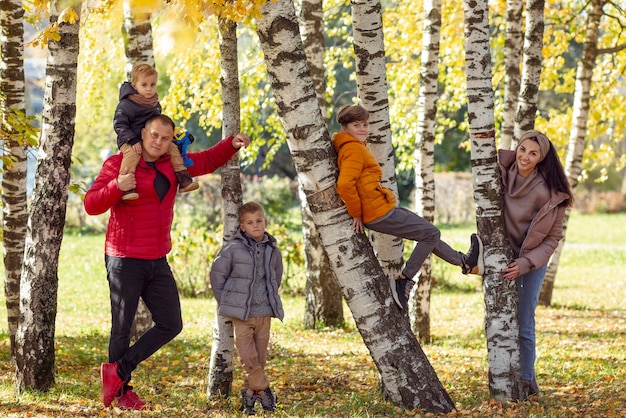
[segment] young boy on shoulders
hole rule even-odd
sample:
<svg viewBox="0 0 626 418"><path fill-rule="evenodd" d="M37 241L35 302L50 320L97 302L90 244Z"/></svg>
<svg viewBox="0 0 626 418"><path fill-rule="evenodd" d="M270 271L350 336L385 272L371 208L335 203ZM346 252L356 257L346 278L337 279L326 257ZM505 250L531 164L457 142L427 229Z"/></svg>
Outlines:
<svg viewBox="0 0 626 418"><path fill-rule="evenodd" d="M117 135L117 144L123 155L122 163L120 169L121 174L134 174L142 154L142 148L141 131L148 119L153 116L161 113L161 107L156 90L158 72L149 64L137 64L131 71L131 81L122 83L119 94L119 102L114 115L114 129ZM179 192L183 193L199 189L199 184L189 175L178 147L173 141L169 146L168 153L175 171L176 178L179 184ZM139 196L134 189L124 193L121 200L137 200Z"/></svg>

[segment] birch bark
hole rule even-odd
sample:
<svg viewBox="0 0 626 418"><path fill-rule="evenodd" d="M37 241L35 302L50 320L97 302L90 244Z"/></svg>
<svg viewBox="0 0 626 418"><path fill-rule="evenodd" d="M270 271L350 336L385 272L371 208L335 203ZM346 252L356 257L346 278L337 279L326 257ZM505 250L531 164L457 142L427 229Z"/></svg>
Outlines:
<svg viewBox="0 0 626 418"><path fill-rule="evenodd" d="M434 147L436 131L438 71L441 26L442 0L425 0L424 5L424 28L418 103L418 118L417 135L414 154L416 163L415 190L416 190L415 201L416 212L425 219L432 223L434 219L435 203L434 160ZM432 255L426 259L420 271L419 280L413 298L414 303L410 305L410 314L412 318L412 329L422 343L430 343L430 306L432 271Z"/></svg>
<svg viewBox="0 0 626 418"><path fill-rule="evenodd" d="M263 5L257 30L263 50L280 118L285 130L289 147L310 209L354 319L380 373L385 393L394 404L410 409L421 408L431 411L450 412L455 407L441 384L411 330L407 317L394 306L384 274L367 239L352 232L350 218L336 192L337 167L335 154L318 104L301 40L293 3L289 0L279 0Z"/></svg>
<svg viewBox="0 0 626 418"><path fill-rule="evenodd" d="M515 118L520 89L520 60L523 46L522 22L523 0L507 0L506 17L505 43L504 50L504 103L502 115L501 136L501 148L510 150L513 140L515 125Z"/></svg>
<svg viewBox="0 0 626 418"><path fill-rule="evenodd" d="M367 140L368 146L376 158L382 169L383 173L381 183L393 191L398 198L398 192L395 171L394 152L392 144L389 116L388 86L386 79L385 54L382 15L382 7L379 0L352 0L353 34L353 45L355 54L356 66L357 93L362 105L369 111L369 120L370 132ZM375 232L369 230L369 236L377 256L387 276L397 276L403 267L403 242L401 238Z"/></svg>
<svg viewBox="0 0 626 418"><path fill-rule="evenodd" d="M485 308L485 327L488 353L489 373L489 384L491 395L498 400L519 400L521 396L521 380L518 337L519 331L517 316L517 294L515 283L502 280L500 273L512 256L503 216L503 201L500 191L500 185L495 138L494 113L489 35L488 6L487 0L474 1L464 0L465 24L465 44L471 151L474 196L477 206L477 220L478 232L485 245L485 273L483 277L483 284Z"/></svg>
<svg viewBox="0 0 626 418"><path fill-rule="evenodd" d="M55 349L54 345L58 284L58 260L63 234L70 175L69 171L74 140L74 127L76 111L76 95L77 63L79 48L79 18L72 23L60 21L58 26L59 40L49 40L41 135L30 216L28 222L24 261L20 289L20 318L16 336L16 385L19 391L31 389L46 391L54 384ZM57 2L52 2L50 23L58 20ZM77 18L81 10L76 10Z"/></svg>
<svg viewBox="0 0 626 418"><path fill-rule="evenodd" d="M12 165L4 165L2 175L2 206L3 214L2 221L5 279L4 284L12 361L15 355L15 335L18 327L19 315L20 283L24 253L28 217L27 198L27 158L25 141L22 135L9 119L9 114L13 114L17 117L25 114L24 43L23 14L22 0L9 0L4 2L0 12L0 29L3 33L0 37L0 90L2 94L0 103L2 130L7 132L7 137L2 139L2 153L4 158L11 158Z"/></svg>
<svg viewBox="0 0 626 418"><path fill-rule="evenodd" d="M304 319L304 326L308 328L314 328L321 325L330 326L339 326L344 322L341 288L330 265L330 261L324 249L301 186L299 190L303 224L302 229L305 248L306 282L305 295L306 301ZM300 16L303 44L321 112L326 114L326 82L324 68L324 47L323 0L303 0Z"/></svg>
<svg viewBox="0 0 626 418"><path fill-rule="evenodd" d="M598 52L598 40L600 29L600 24L603 13L602 8L605 3L605 0L591 0L587 19L586 32L581 60L578 62L572 114L572 126L570 133L566 162L564 168L573 193L577 189L582 168L582 160L587 132L587 124L589 117L591 95L590 95L594 65ZM564 235L555 252L550 259L539 299L539 303L545 306L550 306L559 261L564 245L566 235ZM572 208L567 208L563 222L564 234L566 233L567 225Z"/></svg>
<svg viewBox="0 0 626 418"><path fill-rule="evenodd" d="M220 59L223 115L222 120L222 137L238 134L240 128L240 96L236 23L228 19L219 18L220 46ZM216 314L211 351L207 392L207 397L228 397L232 391L234 346L234 333L232 319ZM243 201L243 193L240 176L239 157L237 153L221 168L223 210L224 222L224 243L232 239L239 225L238 210Z"/></svg>

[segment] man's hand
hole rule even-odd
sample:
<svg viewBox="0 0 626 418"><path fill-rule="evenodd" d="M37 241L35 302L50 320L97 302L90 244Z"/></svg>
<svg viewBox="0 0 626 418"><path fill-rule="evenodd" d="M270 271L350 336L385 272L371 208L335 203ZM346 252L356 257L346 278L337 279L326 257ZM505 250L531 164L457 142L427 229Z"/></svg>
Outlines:
<svg viewBox="0 0 626 418"><path fill-rule="evenodd" d="M119 189L124 192L130 190L134 189L136 186L136 182L134 173L129 173L127 168L125 168L123 174L121 170L117 178L117 184Z"/></svg>
<svg viewBox="0 0 626 418"><path fill-rule="evenodd" d="M234 136L232 140L232 144L233 148L238 149L242 148L243 147L247 147L250 143L250 138L246 135L242 133L238 133L238 134Z"/></svg>

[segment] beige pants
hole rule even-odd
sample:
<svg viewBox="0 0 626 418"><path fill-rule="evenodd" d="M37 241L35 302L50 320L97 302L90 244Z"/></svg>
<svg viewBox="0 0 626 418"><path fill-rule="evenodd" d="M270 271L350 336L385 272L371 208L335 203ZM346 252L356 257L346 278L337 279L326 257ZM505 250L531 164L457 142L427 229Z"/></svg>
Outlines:
<svg viewBox="0 0 626 418"><path fill-rule="evenodd" d="M134 174L136 170L136 167L142 155L136 153L130 145L126 142L120 149L123 155L122 159L122 163L119 171L124 173L127 168L129 173ZM186 170L183 160L177 145L170 143L168 151L175 172L178 172Z"/></svg>
<svg viewBox="0 0 626 418"><path fill-rule="evenodd" d="M270 335L270 329L271 317L260 317L258 318L250 318L246 321L232 318L234 333L235 346L236 346L244 374L244 387L257 391L269 388L269 381L265 373L264 369L266 362L267 351Z"/></svg>

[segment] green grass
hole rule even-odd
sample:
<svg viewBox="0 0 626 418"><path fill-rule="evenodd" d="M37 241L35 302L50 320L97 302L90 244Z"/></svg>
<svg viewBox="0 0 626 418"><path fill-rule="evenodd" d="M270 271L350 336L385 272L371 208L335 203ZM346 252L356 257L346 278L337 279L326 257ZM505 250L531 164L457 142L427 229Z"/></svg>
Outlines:
<svg viewBox="0 0 626 418"><path fill-rule="evenodd" d="M431 315L432 344L422 347L460 412L449 416L489 417L493 415L523 417L625 416L626 412L626 311L623 299L626 294L626 237L620 233L626 223L626 215L574 215L570 221L567 240L556 280L552 307L539 307L537 313L539 359L537 365L538 379L544 394L540 401L505 405L490 400L487 379L488 370L483 325L484 314L480 280L474 276L467 277L452 269L435 264L438 285L432 294ZM92 236L65 236L61 253L56 338L56 385L47 393L14 393L13 367L9 363L9 344L5 319L0 326L0 416L67 417L138 415L100 407L99 363L105 361L110 318L108 293L102 253L104 236ZM378 391L378 374L346 307L346 325L340 329L304 330L301 326L304 310L304 298L285 295L284 300L286 317L284 322L274 321L268 371L281 406L274 415L287 417L328 416L359 417L408 416L430 416L420 411L403 411L383 399ZM140 416L238 417L239 398L212 400L205 396L215 304L213 299L182 299L185 329L180 336L138 367L133 376L137 391L153 408ZM465 249L471 226L442 228L442 236L456 248ZM233 393L237 394L242 382L241 371L236 359ZM0 298L0 317L7 318L3 294Z"/></svg>

